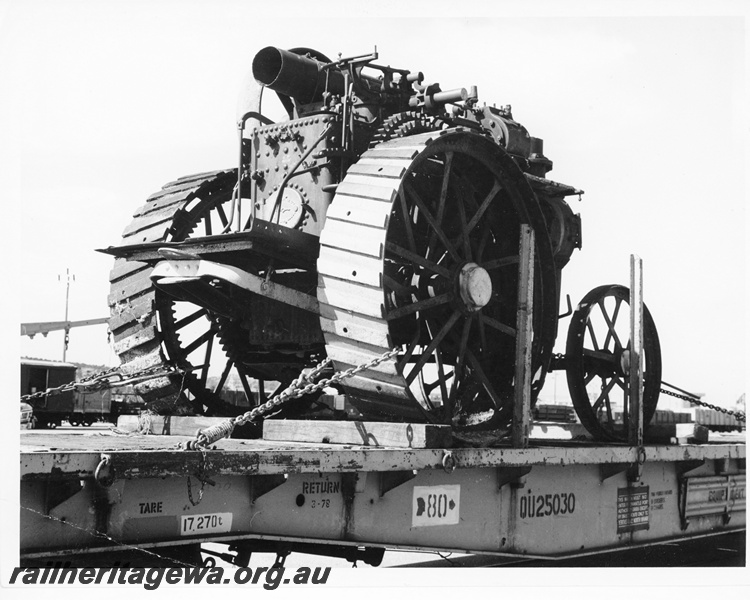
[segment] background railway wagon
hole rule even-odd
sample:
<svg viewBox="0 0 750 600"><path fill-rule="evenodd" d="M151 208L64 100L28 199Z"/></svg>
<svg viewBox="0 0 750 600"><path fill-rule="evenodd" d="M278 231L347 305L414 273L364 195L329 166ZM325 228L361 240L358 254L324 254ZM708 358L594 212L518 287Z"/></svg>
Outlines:
<svg viewBox="0 0 750 600"><path fill-rule="evenodd" d="M743 423L730 414L706 408L694 407L681 410L657 409L650 424L658 424L662 425L686 423L693 423L707 427L711 431L722 432L741 431L745 428ZM565 404L556 404L538 403L533 410L534 417L537 421L554 422L565 422L574 423L578 421L574 408ZM622 419L621 412L616 412L616 417Z"/></svg>
<svg viewBox="0 0 750 600"><path fill-rule="evenodd" d="M676 411L665 409L658 409L655 413L652 423L664 424L693 423L707 427L711 431L719 432L724 431L740 431L744 428L744 424L736 419L733 415L707 408L694 407L683 410Z"/></svg>
<svg viewBox="0 0 750 600"><path fill-rule="evenodd" d="M745 423L739 421L732 415L706 408L694 408L695 415L694 419L696 423L706 426L710 431L731 431L735 430L740 431L745 429Z"/></svg>
<svg viewBox="0 0 750 600"><path fill-rule="evenodd" d="M68 419L71 425L89 425L100 420L110 420L113 411L112 392L109 388L88 393L81 391L74 392L74 401L73 408Z"/></svg>
<svg viewBox="0 0 750 600"><path fill-rule="evenodd" d="M58 427L65 420L74 426L82 425L87 426L99 421L116 423L118 416L138 414L144 407L142 399L134 393L131 385L120 388L91 391L73 390L38 398L27 399L26 403L32 407L36 428ZM74 364L40 359L21 359L21 397L73 382L81 378L78 370L86 370Z"/></svg>
<svg viewBox="0 0 750 600"><path fill-rule="evenodd" d="M657 409L651 422L653 424L668 424L693 423L707 427L710 431L721 432L741 431L745 429L744 423L736 419L733 415L707 408L695 407L677 411L666 409ZM621 419L622 417L621 413L617 412L614 417Z"/></svg>
<svg viewBox="0 0 750 600"><path fill-rule="evenodd" d="M21 359L21 395L24 396L60 386L75 381L77 368L75 364L39 359ZM27 400L33 409L37 427L41 428L58 426L73 411L75 400L73 390L56 394Z"/></svg>

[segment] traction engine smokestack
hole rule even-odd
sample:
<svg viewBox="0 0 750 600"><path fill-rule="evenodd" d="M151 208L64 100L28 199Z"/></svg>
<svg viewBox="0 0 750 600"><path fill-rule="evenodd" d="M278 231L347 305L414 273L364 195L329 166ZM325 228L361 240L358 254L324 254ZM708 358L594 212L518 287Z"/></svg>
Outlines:
<svg viewBox="0 0 750 600"><path fill-rule="evenodd" d="M253 61L252 68L253 76L258 82L279 93L289 96L301 104L306 104L321 101L323 92L327 91L336 94L341 94L345 93L343 73L335 68L324 69L324 64L313 59L293 52L270 46L258 52Z"/></svg>

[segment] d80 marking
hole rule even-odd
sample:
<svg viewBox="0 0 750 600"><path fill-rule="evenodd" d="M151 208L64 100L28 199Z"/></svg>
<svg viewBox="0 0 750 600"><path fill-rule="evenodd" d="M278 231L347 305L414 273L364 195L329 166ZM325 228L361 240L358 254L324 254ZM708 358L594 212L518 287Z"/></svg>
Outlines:
<svg viewBox="0 0 750 600"><path fill-rule="evenodd" d="M460 485L440 485L436 486L415 486L413 495L412 522L413 527L457 524L459 520Z"/></svg>

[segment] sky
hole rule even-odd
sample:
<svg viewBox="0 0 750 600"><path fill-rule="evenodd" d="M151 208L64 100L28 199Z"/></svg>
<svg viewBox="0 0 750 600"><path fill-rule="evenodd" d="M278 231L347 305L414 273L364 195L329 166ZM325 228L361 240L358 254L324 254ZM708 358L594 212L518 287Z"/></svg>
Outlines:
<svg viewBox="0 0 750 600"><path fill-rule="evenodd" d="M563 271L562 291L575 305L589 289L608 282L628 285L630 254L643 258L644 298L655 320L662 346L663 380L706 396L707 401L730 407L747 388L747 181L747 45L742 2L673 3L499 2L473 16L457 15L457 5L445 2L348 4L350 17L334 18L336 3L270 5L242 2L63 2L0 2L0 134L5 218L2 250L8 275L4 322L15 342L19 323L64 319L67 269L75 276L69 291L69 319L78 320L107 316L108 275L113 259L94 250L117 244L134 210L165 183L185 174L235 166L238 98L255 52L268 45L313 47L330 56L365 54L377 46L380 63L424 72L427 82L439 82L444 89L477 85L481 102L512 105L514 116L533 136L543 138L545 153L555 164L549 178L585 190L582 200L569 200L583 222L583 245ZM117 365L103 326L73 329L66 360ZM20 339L9 355L62 359L63 333ZM542 396L561 393L566 383L550 378ZM561 320L557 351L562 352L569 319Z"/></svg>

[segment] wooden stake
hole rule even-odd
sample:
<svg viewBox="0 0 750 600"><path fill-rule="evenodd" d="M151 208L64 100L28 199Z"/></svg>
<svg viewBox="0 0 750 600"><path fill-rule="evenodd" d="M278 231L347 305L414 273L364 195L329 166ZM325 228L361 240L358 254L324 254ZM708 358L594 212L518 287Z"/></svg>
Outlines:
<svg viewBox="0 0 750 600"><path fill-rule="evenodd" d="M527 448L530 428L531 364L531 351L533 318L534 252L534 231L530 226L523 224L521 228L519 259L518 297L516 331L516 357L513 424L511 434L513 447L520 448Z"/></svg>
<svg viewBox="0 0 750 600"><path fill-rule="evenodd" d="M628 377L629 429L628 435L629 443L637 449L637 467L632 471L631 479L639 480L642 470L639 460L643 443L643 325L642 258L631 254L630 261L630 361Z"/></svg>

